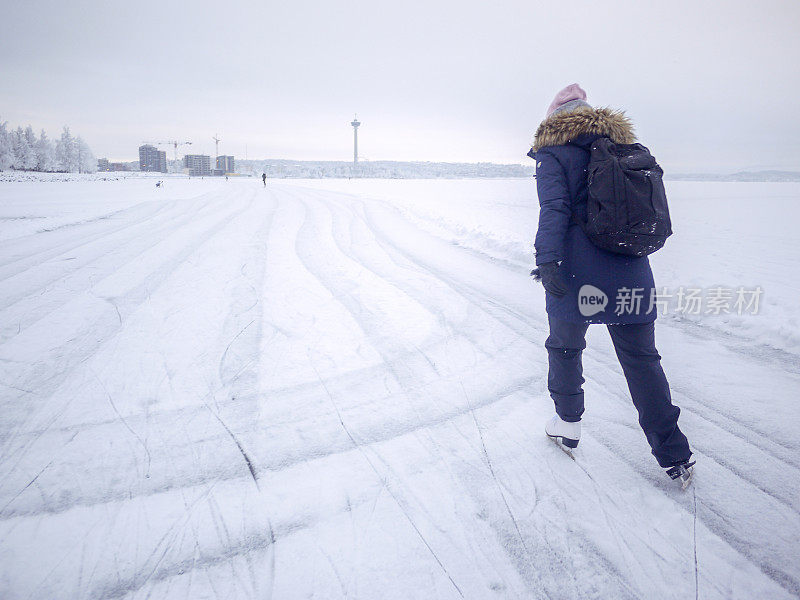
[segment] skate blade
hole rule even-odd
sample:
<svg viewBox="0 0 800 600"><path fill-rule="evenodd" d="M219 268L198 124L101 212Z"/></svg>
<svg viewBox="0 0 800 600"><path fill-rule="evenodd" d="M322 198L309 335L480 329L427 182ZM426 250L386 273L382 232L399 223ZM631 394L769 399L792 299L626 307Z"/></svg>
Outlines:
<svg viewBox="0 0 800 600"><path fill-rule="evenodd" d="M566 454L574 461L576 460L572 449L566 446L560 441L560 437L556 436L551 436L548 434L546 434L549 439L560 449Z"/></svg>
<svg viewBox="0 0 800 600"><path fill-rule="evenodd" d="M688 476L685 478L681 478L681 488L682 490L686 490L687 488L691 483L693 479L694 470L692 467L688 472Z"/></svg>

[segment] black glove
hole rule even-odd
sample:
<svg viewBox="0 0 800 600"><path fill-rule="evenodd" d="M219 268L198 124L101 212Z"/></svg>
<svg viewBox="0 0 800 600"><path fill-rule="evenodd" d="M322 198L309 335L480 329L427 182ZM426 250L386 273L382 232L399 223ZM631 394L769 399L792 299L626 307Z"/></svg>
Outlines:
<svg viewBox="0 0 800 600"><path fill-rule="evenodd" d="M562 297L567 293L568 289L566 284L559 270L559 264L556 262L548 262L539 266L530 273L536 281L541 281L546 292L550 293L557 297Z"/></svg>

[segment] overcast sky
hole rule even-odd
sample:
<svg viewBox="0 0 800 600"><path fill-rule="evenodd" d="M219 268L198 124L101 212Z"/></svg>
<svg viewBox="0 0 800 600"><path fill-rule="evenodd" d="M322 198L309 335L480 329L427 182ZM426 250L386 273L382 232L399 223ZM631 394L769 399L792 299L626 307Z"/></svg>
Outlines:
<svg viewBox="0 0 800 600"><path fill-rule="evenodd" d="M3 0L0 32L0 120L58 134L63 123L85 138L97 155L120 160L136 160L139 143L177 138L193 141L192 152L214 153L213 134L221 135L220 152L253 158L348 160L352 158L352 117L356 111L363 124L358 134L363 159L525 162L532 135L557 89L577 81L587 90L590 104L624 108L634 120L641 138L668 169L699 172L762 168L800 169L800 5L799 1L541 2L530 0L393 0L291 0L282 2L227 0L180 2L141 0Z"/></svg>

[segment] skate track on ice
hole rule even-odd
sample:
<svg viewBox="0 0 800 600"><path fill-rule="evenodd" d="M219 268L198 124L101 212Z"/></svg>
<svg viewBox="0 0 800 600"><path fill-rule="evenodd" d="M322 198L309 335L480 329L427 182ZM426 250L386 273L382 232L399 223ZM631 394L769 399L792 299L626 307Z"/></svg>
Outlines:
<svg viewBox="0 0 800 600"><path fill-rule="evenodd" d="M668 481L649 453L604 327L591 327L584 359L588 413L575 463L545 438L542 429L553 408L546 389L546 322L541 291L520 267L451 243L422 230L389 202L271 182L266 190L250 181L233 181L187 199L133 203L104 215L0 241L0 598L788 598L800 596L800 460L796 410L800 357L780 351L765 357L741 344L687 325L658 322L658 346L699 465L693 487L684 494ZM761 382L759 397L744 397L754 380Z"/></svg>

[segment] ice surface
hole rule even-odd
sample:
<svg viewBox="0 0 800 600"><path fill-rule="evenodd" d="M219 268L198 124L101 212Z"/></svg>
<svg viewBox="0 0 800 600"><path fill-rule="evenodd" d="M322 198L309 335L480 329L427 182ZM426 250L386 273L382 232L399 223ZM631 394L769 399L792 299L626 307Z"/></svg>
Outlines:
<svg viewBox="0 0 800 600"><path fill-rule="evenodd" d="M538 209L534 181L306 181L283 183L248 180L170 180L163 190L144 178L131 180L0 183L0 597L5 598L713 598L796 597L800 592L800 466L796 404L800 383L798 238L791 229L800 211L800 184L667 183L676 234L652 260L658 286L760 285L765 291L762 315L663 317L658 323L658 346L699 465L691 488L682 494L650 456L605 329L591 327L584 360L588 409L576 463L564 456L542 433L553 408L546 390L544 293L528 277Z"/></svg>

